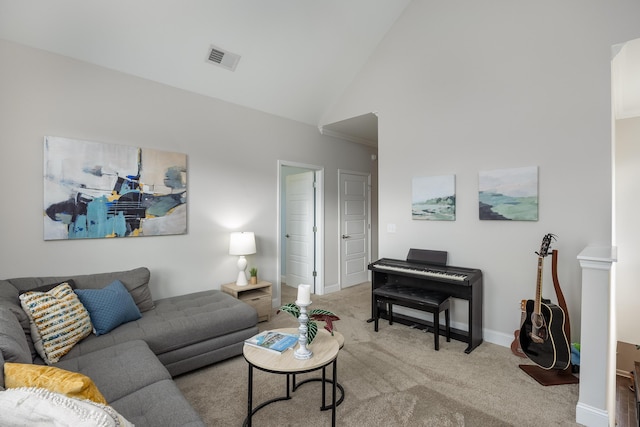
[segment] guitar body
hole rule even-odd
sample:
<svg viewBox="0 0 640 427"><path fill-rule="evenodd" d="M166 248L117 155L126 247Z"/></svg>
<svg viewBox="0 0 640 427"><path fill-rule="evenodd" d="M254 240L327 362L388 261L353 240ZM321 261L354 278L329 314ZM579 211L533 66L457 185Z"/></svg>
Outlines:
<svg viewBox="0 0 640 427"><path fill-rule="evenodd" d="M565 314L562 308L554 304L540 303L540 314L544 320L542 328L539 328L532 319L532 313L535 320L535 301L531 300L526 300L526 315L519 334L520 347L527 357L539 366L545 369L565 369L569 366L571 359L570 346L564 330Z"/></svg>

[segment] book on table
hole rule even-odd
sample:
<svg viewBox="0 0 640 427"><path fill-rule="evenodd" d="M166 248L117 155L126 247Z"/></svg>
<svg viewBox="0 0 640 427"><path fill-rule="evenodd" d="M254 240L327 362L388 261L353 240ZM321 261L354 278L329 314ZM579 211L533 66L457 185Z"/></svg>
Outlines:
<svg viewBox="0 0 640 427"><path fill-rule="evenodd" d="M244 341L245 343L252 346L278 353L282 353L288 349L294 347L298 340L298 334L290 334L274 331L264 331Z"/></svg>

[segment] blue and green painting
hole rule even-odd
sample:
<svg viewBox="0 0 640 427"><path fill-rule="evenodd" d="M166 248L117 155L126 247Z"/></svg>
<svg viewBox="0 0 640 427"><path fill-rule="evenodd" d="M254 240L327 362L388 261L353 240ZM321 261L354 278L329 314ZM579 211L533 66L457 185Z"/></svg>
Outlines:
<svg viewBox="0 0 640 427"><path fill-rule="evenodd" d="M150 236L186 233L187 171L185 154L149 149L47 136L44 142L44 240Z"/></svg>
<svg viewBox="0 0 640 427"><path fill-rule="evenodd" d="M419 220L431 220L454 221L456 212L455 209L456 205L455 192L455 175L446 175L442 176L414 177L412 188L412 219Z"/></svg>
<svg viewBox="0 0 640 427"><path fill-rule="evenodd" d="M479 220L505 220L538 221L538 167L529 167L479 172Z"/></svg>

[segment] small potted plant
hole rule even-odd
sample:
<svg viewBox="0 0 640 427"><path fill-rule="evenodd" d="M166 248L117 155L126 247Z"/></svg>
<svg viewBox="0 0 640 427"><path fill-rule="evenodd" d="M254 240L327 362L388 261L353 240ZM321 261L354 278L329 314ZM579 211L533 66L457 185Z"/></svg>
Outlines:
<svg viewBox="0 0 640 427"><path fill-rule="evenodd" d="M250 284L257 284L257 276L258 270L256 267L252 267L250 270Z"/></svg>

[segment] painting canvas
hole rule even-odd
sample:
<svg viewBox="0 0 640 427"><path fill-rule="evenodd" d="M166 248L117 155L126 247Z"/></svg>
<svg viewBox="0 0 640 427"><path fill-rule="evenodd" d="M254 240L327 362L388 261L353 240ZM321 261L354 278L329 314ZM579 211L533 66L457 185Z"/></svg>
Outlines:
<svg viewBox="0 0 640 427"><path fill-rule="evenodd" d="M414 177L412 188L412 219L419 220L455 220L455 175L445 175L443 176Z"/></svg>
<svg viewBox="0 0 640 427"><path fill-rule="evenodd" d="M150 236L187 233L187 159L185 154L135 147L47 136L44 141L44 240Z"/></svg>
<svg viewBox="0 0 640 427"><path fill-rule="evenodd" d="M479 219L484 220L509 220L532 221L538 220L538 167L529 167L479 172Z"/></svg>

